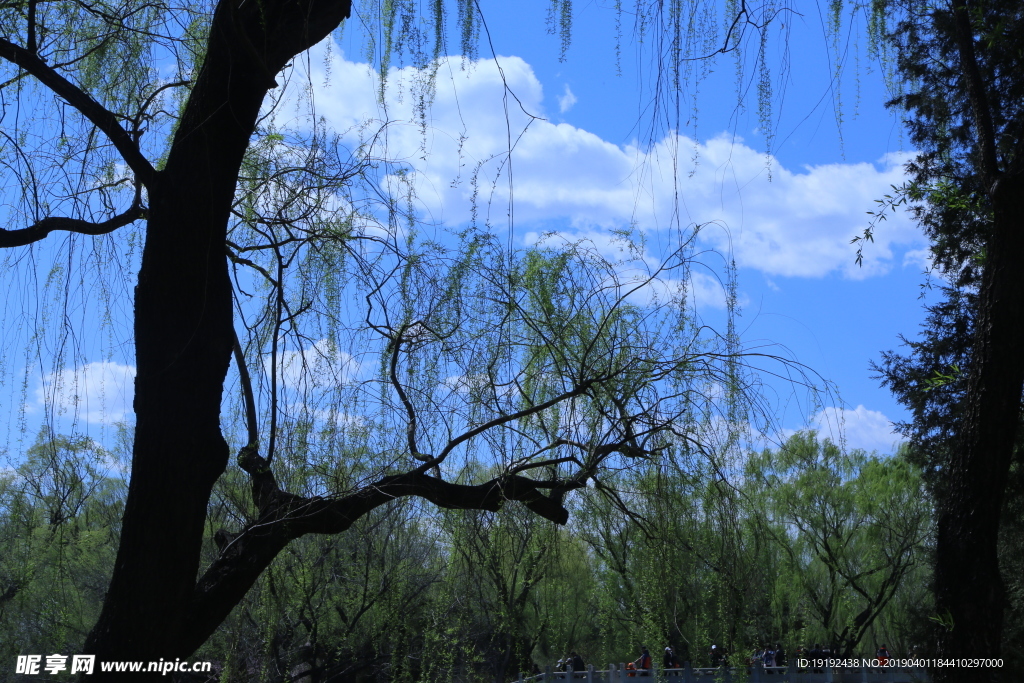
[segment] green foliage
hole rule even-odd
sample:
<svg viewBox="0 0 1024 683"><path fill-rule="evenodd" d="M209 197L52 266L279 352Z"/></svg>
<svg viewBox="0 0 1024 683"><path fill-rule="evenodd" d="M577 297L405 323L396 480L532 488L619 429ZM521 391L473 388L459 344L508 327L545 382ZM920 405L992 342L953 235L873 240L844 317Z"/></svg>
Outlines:
<svg viewBox="0 0 1024 683"><path fill-rule="evenodd" d="M28 653L78 652L87 632L98 615L114 559L125 490L117 459L86 438L48 437L43 432L28 452L26 460L11 472L0 475L0 634L0 657L13 662L16 655Z"/></svg>
<svg viewBox="0 0 1024 683"><path fill-rule="evenodd" d="M812 642L842 642L851 653L870 653L876 640L901 653L918 643L927 603L927 568L921 554L928 537L928 504L918 469L899 454L888 458L847 452L810 434L796 434L779 449L749 454L737 488L700 471L648 466L604 478L630 510L618 509L615 498L588 487L572 498L573 524L561 529L515 505L498 512L433 511L414 501L379 509L339 536L306 536L290 544L195 658L214 661L222 681L272 681L300 675L361 681L473 681L513 679L519 671L550 665L573 649L597 667L635 659L646 644L660 666L659 652L668 644L686 660L704 665L712 642L734 653L734 663L763 642L782 642L789 652ZM115 550L124 486L111 455L87 441L61 437L37 442L31 460L0 480L0 621L5 656L34 652L76 652L99 608ZM229 520L246 516L251 505L245 481L235 475L220 480L212 506L206 552L210 559L218 551L211 532ZM284 469L295 490L315 488L320 471ZM340 483L360 476L353 470L336 474ZM865 608L873 610L869 623L856 627Z"/></svg>
<svg viewBox="0 0 1024 683"><path fill-rule="evenodd" d="M696 235L690 233L654 272L628 233L620 235L627 258L611 263L588 243L516 251L505 249L486 223L451 235L422 226L407 168L378 160L374 139L352 152L311 113L306 127L282 128L273 116L289 98L270 97L237 178L225 248L232 265L240 362L224 403L222 428L234 448L259 446L282 489L314 499L342 498L385 477L433 462L431 475L470 485L488 477L537 476L538 502L566 506L581 517L560 531L513 504L491 512L437 512L418 502L395 502L364 515L339 537L299 537L281 553L198 656L216 660L223 680L279 680L302 675L396 681L501 678L575 648L595 662L630 660L640 645L666 641L700 661L711 638L738 652L760 637L791 633L801 604L772 581L784 567L818 577L819 565L785 558L761 533L779 520L757 516L738 480L744 424L770 422L755 396L742 394L747 371L735 324L734 267L726 268L729 325L723 336L698 325L677 282L687 282ZM57 437L41 440L15 472L0 479L0 617L15 635L7 652L75 651L99 609L117 534L124 485L101 451L84 439ZM195 74L202 70L213 4L56 1L0 4L0 32L101 102L148 159L167 159ZM23 111L2 135L5 211L21 225L50 215L89 220L137 205L145 216L147 196L102 133L73 107L52 107L52 93L5 61L0 88ZM759 116L770 147L773 93L766 28L784 6L672 0L615 9L635 16L637 40L654 53L655 130L679 129L681 105L710 73L713 55L735 53L739 93L745 90L742 51L755 44ZM118 321L111 308L131 301L130 277L137 270L139 233L127 228L119 236L66 241L44 277L43 306L25 303L33 351L56 347L55 372L85 362L73 342L68 310L88 321L100 300L100 320ZM462 56L475 58L484 25L477 2L383 0L356 5L384 90L391 67L409 62L421 75L413 89L423 125L453 16ZM241 472L233 468L217 482L205 541L206 563L260 512ZM570 46L574 4L555 0L550 20L564 58ZM896 495L879 486L837 506L844 514L871 501ZM131 342L121 331L107 335L106 350ZM840 533L840 543L869 544L868 538ZM841 4L833 6L831 28L841 25ZM83 282L96 273L100 297Z"/></svg>
<svg viewBox="0 0 1024 683"><path fill-rule="evenodd" d="M897 592L922 589L921 572L926 563L925 543L930 529L931 510L918 468L900 455L882 459L857 451L847 453L828 440L819 441L814 433L793 435L778 451L759 454L748 462L746 477L752 496L766 504L765 530L786 550L785 572L779 576L781 590L790 592L786 599L793 611L814 616L817 626L807 631L808 639L838 645L844 654L853 654ZM883 642L895 642L908 649L913 633L890 632ZM893 628L892 622L881 626L882 630Z"/></svg>
<svg viewBox="0 0 1024 683"><path fill-rule="evenodd" d="M917 339L902 338L906 350L885 352L876 370L914 417L900 427L910 442L910 458L924 467L925 476L938 500L943 500L948 483L943 477L962 432L961 416L966 413L966 379L971 373L981 277L990 257L985 245L994 228L992 173L1018 173L1024 128L1022 27L1024 19L1019 3L988 0L966 6L977 69L977 90L972 92L959 48L953 6L918 2L890 3L890 16L899 20L888 30L897 58L901 94L890 103L906 112L911 140L920 152L908 168L914 189L912 213L931 240L931 262L943 279L937 283L938 303L927 306L928 316ZM1019 475L1010 474L1000 525L1000 563L1009 589L1004 653L1009 661L1024 662L1024 648L1020 636L1024 622L1024 602L1020 600L1018 550L1008 539L1016 539L1022 518L1019 503L1024 489ZM1022 450L1018 444L1010 472L1019 473ZM990 161L985 161L985 139L991 135ZM982 109L988 113L988 125L978 117Z"/></svg>

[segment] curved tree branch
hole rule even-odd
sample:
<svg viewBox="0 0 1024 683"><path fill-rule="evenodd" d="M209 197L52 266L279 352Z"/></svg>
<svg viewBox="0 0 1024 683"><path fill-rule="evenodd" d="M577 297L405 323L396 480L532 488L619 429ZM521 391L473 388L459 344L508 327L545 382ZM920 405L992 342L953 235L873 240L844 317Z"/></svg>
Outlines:
<svg viewBox="0 0 1024 683"><path fill-rule="evenodd" d="M106 109L78 87L66 79L34 53L3 38L0 38L0 56L24 69L71 105L106 134L125 162L132 170L139 182L149 187L156 176L156 171L150 163L143 155L129 133L118 122L115 114Z"/></svg>
<svg viewBox="0 0 1024 683"><path fill-rule="evenodd" d="M414 471L404 474L387 476L344 497L329 499L318 497L306 498L278 490L262 506L260 517L237 536L224 535L221 553L196 584L186 621L184 650L191 651L202 643L223 620L279 552L292 540L309 533L337 534L346 530L357 520L377 507L402 497L418 496L444 508L498 511L507 500L517 500L537 514L558 524L566 524L569 513L558 500L545 495L538 489L561 487L581 488L584 484L573 482L542 482L515 475L504 475L478 485L455 484ZM255 471L264 460L253 454L248 463ZM272 476L267 470L255 476Z"/></svg>
<svg viewBox="0 0 1024 683"><path fill-rule="evenodd" d="M407 425L407 443L410 456L422 462L429 462L432 458L419 452L416 439L417 425L417 416L414 408L397 376L397 367L401 344L405 341L404 334L418 322L401 326L390 346L391 355L390 366L390 380L398 395L406 411L408 420Z"/></svg>
<svg viewBox="0 0 1024 683"><path fill-rule="evenodd" d="M65 231L88 235L101 235L110 233L119 228L146 217L146 210L136 204L127 211L103 222L95 223L79 219L63 217L47 217L28 227L19 229L9 230L0 228L0 248L7 248L23 246L42 240L54 231Z"/></svg>
<svg viewBox="0 0 1024 683"><path fill-rule="evenodd" d="M234 338L233 353L239 375L245 405L248 442L246 447L257 448L259 440L258 431L258 423L253 389L242 349L236 331Z"/></svg>

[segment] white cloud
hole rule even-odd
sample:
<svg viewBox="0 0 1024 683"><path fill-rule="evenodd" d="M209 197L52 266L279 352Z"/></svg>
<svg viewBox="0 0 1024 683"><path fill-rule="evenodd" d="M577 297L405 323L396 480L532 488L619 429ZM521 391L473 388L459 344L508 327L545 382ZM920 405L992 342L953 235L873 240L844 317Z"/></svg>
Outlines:
<svg viewBox="0 0 1024 683"><path fill-rule="evenodd" d="M911 266L924 271L933 273L938 276L942 275L935 270L934 271L931 251L928 247L906 251L903 257L903 266Z"/></svg>
<svg viewBox="0 0 1024 683"><path fill-rule="evenodd" d="M362 369L358 360L349 353L339 350L327 339L322 339L315 342L312 346L298 350L286 350L281 352L277 368L279 382L286 387L294 388L306 385L319 386L339 386L350 382L358 376ZM271 374L271 361L268 356L264 361L264 368L267 373Z"/></svg>
<svg viewBox="0 0 1024 683"><path fill-rule="evenodd" d="M37 405L47 406L58 414L70 414L87 422L98 424L113 424L124 420L132 410L135 370L134 366L124 365L112 361L90 362L80 367L68 369L46 375L41 386L35 390Z"/></svg>
<svg viewBox="0 0 1024 683"><path fill-rule="evenodd" d="M894 431L890 420L881 412L867 409L861 404L854 409L836 408L832 407L822 410L813 417L812 425L820 434L838 442L840 434L844 435L847 448L869 451L878 451L884 454L893 452L895 447L903 438Z"/></svg>
<svg viewBox="0 0 1024 683"><path fill-rule="evenodd" d="M727 295L722 283L718 278L705 272L691 271L688 281L674 278L656 278L645 283L643 287L629 294L627 300L636 305L663 304L668 303L679 298L681 293L685 293L688 305L700 310L708 308L724 310L727 304ZM646 279L646 275L638 274L634 279L639 283ZM628 278L624 278L623 283L627 289L630 282Z"/></svg>
<svg viewBox="0 0 1024 683"><path fill-rule="evenodd" d="M572 92L567 83L564 88L564 94L558 98L560 113L564 114L572 108L578 101L576 96Z"/></svg>
<svg viewBox="0 0 1024 683"><path fill-rule="evenodd" d="M581 230L576 232L554 231L542 233L530 231L525 234L524 243L528 245L549 246L555 247L582 242L613 266L614 281L620 293L628 293L625 300L637 305L649 305L656 301L663 304L677 300L684 292L691 306L722 309L726 307L727 297L723 282L709 270L702 270L700 265L693 264L687 281L673 275L679 274L677 270L664 268L664 263L643 244L631 243L619 235L605 231L591 230ZM611 278L606 284L613 285Z"/></svg>
<svg viewBox="0 0 1024 683"><path fill-rule="evenodd" d="M516 227L527 232L571 228L585 233L634 226L657 243L669 244L676 225L716 222L723 228L704 232L705 243L733 253L739 266L759 270L770 276L821 277L835 272L854 280L879 274L904 262L904 252L922 248L926 241L904 212L893 215L875 231L875 242L865 246L863 267L857 267L851 239L863 233L876 200L903 182L906 154L891 154L876 163L835 164L789 169L733 137L722 135L703 142L671 133L650 147L615 144L579 127L527 117L545 115L543 89L528 63L517 57L500 57L501 73L492 60L472 62L464 69L462 59L451 59L439 65L433 101L427 108L409 87L417 75L411 68L393 70L384 103L378 101L374 75L367 65L346 61L335 48L330 55L330 85L320 88L326 77L322 59L312 59L316 109L336 130L374 132L386 121L388 125L378 139L377 156L406 161L414 171L408 177L427 216L446 225L466 224L476 209L479 220L506 221L509 197L508 174L513 175ZM567 87L559 105L563 112L572 98ZM510 138L515 148L509 165L506 158ZM519 99L506 98L506 85Z"/></svg>
<svg viewBox="0 0 1024 683"><path fill-rule="evenodd" d="M721 309L726 307L727 295L722 283L717 277L703 272L696 271L691 273L689 284L689 293L696 306L703 305Z"/></svg>

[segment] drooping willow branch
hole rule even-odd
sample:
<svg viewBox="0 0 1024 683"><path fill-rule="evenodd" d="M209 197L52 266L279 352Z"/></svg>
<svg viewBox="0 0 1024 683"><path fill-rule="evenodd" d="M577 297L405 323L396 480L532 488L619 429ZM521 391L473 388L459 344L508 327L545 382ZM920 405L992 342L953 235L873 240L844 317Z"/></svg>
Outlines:
<svg viewBox="0 0 1024 683"><path fill-rule="evenodd" d="M135 140L119 123L115 114L104 107L85 92L62 76L32 51L0 37L0 57L9 61L24 69L77 110L106 135L140 183L149 187L156 177L157 172L141 152Z"/></svg>

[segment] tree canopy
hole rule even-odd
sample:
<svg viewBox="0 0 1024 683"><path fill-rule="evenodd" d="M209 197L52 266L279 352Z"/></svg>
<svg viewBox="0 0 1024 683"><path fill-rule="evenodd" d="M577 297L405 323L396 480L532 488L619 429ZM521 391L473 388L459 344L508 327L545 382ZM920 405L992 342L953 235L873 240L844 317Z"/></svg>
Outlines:
<svg viewBox="0 0 1024 683"><path fill-rule="evenodd" d="M207 5L20 0L0 4L6 215L0 241L31 283L34 256L63 236L26 322L37 331L31 354L56 341L55 370L81 362L75 319L105 321L117 343L134 347L134 430L128 489L109 589L83 649L103 660L157 660L188 656L206 641L288 543L307 534L343 532L381 506L412 495L447 509L499 511L510 500L560 525L568 520L567 493L589 487L629 508L607 479L612 472L698 450L713 458L718 437L735 441L734 426L750 415L745 364L765 354L745 354L731 328L716 334L687 315L684 288L694 253L692 230L683 230L676 251L654 266L637 258L625 234L622 261L609 261L582 243L517 252L480 226L449 236L428 234L401 189L402 169L374 156L374 147L351 151L314 119L307 128L284 128L273 115L288 94L298 56L339 28L354 10L348 2L223 0ZM654 73L676 102L693 59L739 49L778 12L778 8L676 3L635 7L638 39L653 35L661 65ZM472 55L483 24L476 4L431 5L421 23L414 4L384 3L354 8L378 30L369 45L385 77L393 57L411 59L429 83L437 58L447 51L448 15L456 13L463 54ZM217 554L203 556L211 497L219 480L236 466L248 475L249 490L239 518L213 535ZM571 6L566 0L554 8L564 50L571 34ZM131 308L132 330L117 329L121 311ZM304 475L289 483L290 466Z"/></svg>
<svg viewBox="0 0 1024 683"><path fill-rule="evenodd" d="M911 177L900 198L914 202L916 217L932 241L931 255L941 279L942 301L930 307L923 338L909 342L909 354L887 353L880 368L884 379L913 411L913 421L903 426L937 493L936 602L940 649L948 653L999 653L1007 642L1014 657L1019 657L1019 566L1014 561L1020 526L1020 452L1017 447L1024 371L1018 360L1024 310L1017 265L1024 252L1019 236L1021 182L1021 92L1020 6L996 2L954 2L934 6L917 3L899 4L903 15L892 37L905 90L892 104L906 109L911 140L922 150L908 169ZM1014 625L1004 640L1003 616L1008 604ZM992 680L998 672L977 671L970 680ZM942 680L962 680L962 673L938 672Z"/></svg>
<svg viewBox="0 0 1024 683"><path fill-rule="evenodd" d="M782 644L790 660L817 641L866 657L883 641L896 653L925 645L927 636L929 503L919 469L903 458L847 451L812 433L799 433L777 448L749 454L744 486L737 488L715 475L708 459L695 453L688 462L648 461L607 475L603 481L631 505L619 510L614 496L566 496L570 522L556 526L521 505L506 505L499 511L437 509L410 496L369 512L342 534L309 534L291 542L267 567L242 600L191 660L213 662L212 677L224 680L276 681L305 675L315 680L422 681L507 680L552 664L574 649L597 668L634 658L642 645L673 648L681 660L708 667L711 643L730 651L736 665L765 645ZM42 434L29 462L0 488L0 578L18 580L19 588L0 599L0 630L15 636L0 643L0 657L35 651L75 652L100 607L111 570L125 482L122 475L103 466L127 456L130 443L107 452L86 441L49 443ZM218 558L215 530L252 514L245 473L235 469L220 479L214 491L202 555L207 563ZM274 470L293 491L315 486L319 475L304 453L286 450ZM80 504L51 520L52 502L70 490L81 491ZM824 507L791 508L793 497L824 500ZM841 470L840 495L823 488ZM901 562L886 564L885 555L899 552ZM467 469L465 480L490 476ZM45 473L67 472L66 481Z"/></svg>
<svg viewBox="0 0 1024 683"><path fill-rule="evenodd" d="M104 350L132 348L136 375L125 508L100 493L118 487L78 459L97 445L50 431L33 449L22 473L3 479L5 530L24 529L23 555L67 530L62 566L89 557L76 593L91 606L77 621L44 615L81 638L101 660L168 660L197 652L227 622L236 664L258 660L278 674L349 675L361 660L375 662L397 608L431 592L414 623L432 625L457 612L450 629L468 634L499 679L526 663L531 647L553 652L584 633L580 604L556 613L543 604L574 585L594 586L600 598L596 642L641 634L698 650L712 620L686 621L701 594L730 630L714 636L735 647L808 629L852 652L878 624L911 639L890 606L910 603L905 580L918 571L926 525L920 497L920 462L948 469L939 537L939 567L976 555L979 563L939 574L939 617L947 625L979 624L1002 598L993 531L1002 499L983 495L1008 472L1020 393L1017 364L1005 372L1019 306L1000 312L1017 243L1005 247L1018 177L1017 13L999 3L945 8L872 4L875 37L892 15L900 17L899 70L912 86L898 102L916 115L911 136L923 149L906 196L926 202L919 215L936 240L936 259L966 302L977 294L977 319L952 304L958 330L986 329L973 341L927 347L949 367L924 369L933 397L956 395L961 367L973 379L920 433L938 430L935 455L884 462L802 436L758 457L742 450L741 436L771 420L756 374L772 363L811 387L800 365L742 345L731 316L719 332L705 325L688 305L689 272L700 257L695 228L672 217L678 244L656 264L644 256L642 236L622 225L614 258L585 242L516 248L487 220L447 233L423 219L402 164L388 159L371 130L356 150L318 118L311 85L296 64L305 52L355 18L367 26L367 48L386 88L393 63L417 66L419 111L425 120L439 60L454 49L471 59L488 32L479 4L233 0L195 4L14 0L0 3L0 162L5 167L0 244L24 305L5 304L8 319L32 332L25 358L53 373L90 362L78 339L99 329ZM650 55L651 130L677 129L716 55L736 55L739 100L752 87L770 151L773 96L766 27L790 6L674 1L612 8L611 21L633 20L632 40ZM101 609L94 595L106 578L83 548L105 533L120 539ZM639 537L658 539L676 566L695 570L687 590L671 588L680 578L634 550ZM453 609L454 586L471 574L487 577L475 588L494 616ZM394 633L387 676L419 676L427 665L398 664L402 648L425 647L423 640ZM0 575L0 610L28 585L58 579L29 566L24 577ZM564 58L572 41L572 1L555 0L549 16ZM989 620L970 647L998 653L999 620ZM953 447L945 436L962 430L945 409L961 400L970 417ZM317 602L319 586L353 587L333 606ZM992 584L980 608L965 607L966 587ZM575 510L584 516L573 539L538 520L565 525ZM267 651L255 656L259 619L274 627ZM299 102L302 125L284 123L278 112ZM729 305L736 305L728 254L722 268ZM419 515L425 500L443 511L434 523ZM842 22L844 3L830 4L831 28ZM439 658L429 665L449 673L456 664ZM988 521L974 542L976 510ZM765 563L734 563L747 551ZM729 478L747 467L742 487Z"/></svg>

